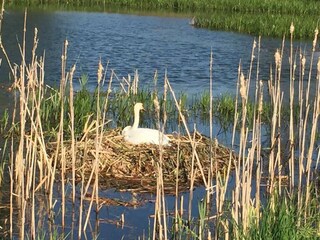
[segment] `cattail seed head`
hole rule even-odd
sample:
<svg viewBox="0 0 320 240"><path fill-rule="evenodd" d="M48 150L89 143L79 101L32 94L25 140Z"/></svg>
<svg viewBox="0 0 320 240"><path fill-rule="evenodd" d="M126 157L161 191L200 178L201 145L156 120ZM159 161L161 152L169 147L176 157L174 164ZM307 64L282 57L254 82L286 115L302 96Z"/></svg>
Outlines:
<svg viewBox="0 0 320 240"><path fill-rule="evenodd" d="M292 35L294 31L294 26L292 21L290 28L290 34Z"/></svg>
<svg viewBox="0 0 320 240"><path fill-rule="evenodd" d="M279 50L278 48L274 56L275 58L275 63L278 69L280 67L281 61L281 55L279 51Z"/></svg>
<svg viewBox="0 0 320 240"><path fill-rule="evenodd" d="M259 81L260 91L259 102L258 109L259 113L262 113L263 105L263 81L261 80Z"/></svg>
<svg viewBox="0 0 320 240"><path fill-rule="evenodd" d="M103 67L101 61L99 61L98 72L97 73L98 79L98 83L99 85L102 79L102 75L104 75L102 73L104 68Z"/></svg>
<svg viewBox="0 0 320 240"><path fill-rule="evenodd" d="M242 72L240 78L240 95L243 100L246 100L247 98L247 81L244 76Z"/></svg>
<svg viewBox="0 0 320 240"><path fill-rule="evenodd" d="M317 42L317 38L319 31L317 27L315 30L315 33L313 43L313 51L315 51L316 44Z"/></svg>
<svg viewBox="0 0 320 240"><path fill-rule="evenodd" d="M153 101L155 108L156 112L158 112L159 114L160 110L160 105L158 100L158 96L156 95Z"/></svg>

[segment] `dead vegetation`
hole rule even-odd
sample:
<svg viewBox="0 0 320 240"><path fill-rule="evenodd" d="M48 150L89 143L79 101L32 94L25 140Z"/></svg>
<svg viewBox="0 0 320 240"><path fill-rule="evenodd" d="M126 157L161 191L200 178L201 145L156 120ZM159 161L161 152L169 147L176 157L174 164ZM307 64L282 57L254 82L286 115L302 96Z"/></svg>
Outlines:
<svg viewBox="0 0 320 240"><path fill-rule="evenodd" d="M154 192L156 188L157 170L157 163L159 163L160 146L156 145L131 145L124 141L120 129L108 130L103 136L99 152L99 180L101 188L114 187L119 189L134 190L141 192ZM196 185L203 184L202 172L206 177L210 168L210 157L213 157L213 166L211 174L215 175L216 171L224 171L228 165L231 155L232 161L236 160L236 155L228 148L196 132L193 144L186 136L169 135L171 141L169 146L163 147L163 173L166 191L174 193L175 189L175 182L177 171L179 176L180 188L187 190L190 184L192 163L192 159L197 155L201 164L194 164L194 177ZM76 170L79 182L82 174L88 177L92 171L92 166L97 154L95 142L95 135L87 136L76 143ZM72 165L71 142L67 141L64 144L66 150L66 171L71 174L72 170ZM50 155L53 155L56 149L56 143L48 143ZM177 162L179 159L179 169L177 169Z"/></svg>

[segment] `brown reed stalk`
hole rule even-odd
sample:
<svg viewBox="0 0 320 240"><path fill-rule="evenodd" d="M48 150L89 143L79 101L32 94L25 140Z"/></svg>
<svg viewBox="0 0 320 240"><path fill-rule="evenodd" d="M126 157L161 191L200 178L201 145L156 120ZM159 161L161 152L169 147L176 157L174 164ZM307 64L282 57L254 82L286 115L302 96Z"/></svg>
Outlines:
<svg viewBox="0 0 320 240"><path fill-rule="evenodd" d="M167 69L165 72L164 91L163 97L164 95L163 102L163 120L162 127L158 129L164 134L164 131L167 120L167 114L166 110L167 96L168 87L167 82ZM164 233L164 238L166 239L168 238L167 233L168 233L167 222L166 206L165 201L165 196L163 178L163 171L161 171L162 183L162 207L163 213ZM163 167L163 151L164 153L163 144L163 138L160 138L160 133L159 135L160 140L159 143L159 157L160 163ZM138 86L138 81L136 85ZM159 118L159 122L160 124L160 120ZM162 168L161 166L161 170L163 170Z"/></svg>
<svg viewBox="0 0 320 240"><path fill-rule="evenodd" d="M178 229L178 218L179 214L178 209L178 205L179 187L179 180L180 162L180 148L181 140L180 136L181 132L181 128L180 121L178 121L178 133L177 150L176 167L176 180L175 197L175 232L177 235ZM180 107L181 105L181 100L179 103ZM182 215L179 216L182 218ZM180 203L181 205L181 202Z"/></svg>
<svg viewBox="0 0 320 240"><path fill-rule="evenodd" d="M23 184L24 166L23 162L24 150L25 126L25 122L26 118L25 113L25 102L26 104L25 95L25 50L26 28L26 23L27 11L25 11L24 19L23 36L22 48L21 52L22 62L20 66L20 76L19 83L17 77L15 80L19 90L20 96L19 100L20 106L20 135L19 146L15 161L15 179L17 183L17 193L19 196L22 192L21 201L25 195L22 193L23 189Z"/></svg>
<svg viewBox="0 0 320 240"><path fill-rule="evenodd" d="M209 127L210 131L209 135L210 139L210 169L208 172L208 185L207 192L206 196L207 196L206 202L207 206L207 209L209 209L212 193L213 195L212 191L213 175L212 177L213 171L213 159L214 159L216 155L213 151L213 142L212 144L213 136L213 53L212 48L210 53L209 74L210 74L209 81L209 94L210 98L209 107L209 119L210 123ZM219 195L219 186L218 181L215 182L217 182L216 187L216 192L217 196ZM217 171L218 167L217 165L217 161L215 161L216 176L216 180L217 178ZM217 207L219 204L218 200L218 196L217 198ZM208 213L210 211L207 211L207 215Z"/></svg>
<svg viewBox="0 0 320 240"><path fill-rule="evenodd" d="M74 98L73 81L73 77L76 67L76 65L73 65L73 67L71 69L69 77L69 101L70 115L69 113L70 121L71 143L71 149L72 169L72 199L73 205L75 204L76 184L75 185L76 172L75 174L76 168L75 164L76 162L76 143L74 131Z"/></svg>
<svg viewBox="0 0 320 240"><path fill-rule="evenodd" d="M98 91L97 96L97 104L96 106L97 114L95 122L95 160L94 160L91 173L85 189L84 195L87 195L86 194L91 183L91 182L93 175L95 175L94 182L92 190L91 199L89 205L88 211L84 225L83 231L85 231L89 222L92 206L95 199L96 205L96 212L98 215L99 209L99 175L99 165L100 159L99 155L101 147L101 143L100 128L101 115L100 102L100 90L103 77L103 67L100 59L98 65L97 78L97 82L98 86L97 87Z"/></svg>
<svg viewBox="0 0 320 240"><path fill-rule="evenodd" d="M168 234L167 223L167 219L164 188L163 173L163 140L159 133L159 160L156 164L157 168L157 188L156 195L155 214L153 234L153 239L157 238L156 237L156 228L158 228L158 239L168 239L167 232ZM160 118L160 105L158 100L157 91L155 90L154 98L153 102L155 107L157 119L157 126L158 130L164 134L164 129L167 119L166 108L165 108L167 100L167 70L165 73L163 107L163 122L161 127ZM156 89L157 75L155 75L154 78L155 85L155 89Z"/></svg>
<svg viewBox="0 0 320 240"><path fill-rule="evenodd" d="M290 192L292 192L293 191L295 175L295 171L294 154L295 150L294 137L295 139L294 132L294 119L293 114L294 108L293 110L294 98L294 90L295 70L295 65L293 59L293 39L294 27L293 23L291 23L290 30L290 55L289 59L290 71L290 100L290 110L289 131L289 135L290 153L289 172L291 176L289 176L290 180Z"/></svg>
<svg viewBox="0 0 320 240"><path fill-rule="evenodd" d="M20 96L19 98L20 110L20 137L18 150L15 159L15 171L16 191L19 198L19 203L21 211L19 211L21 219L21 226L19 234L20 238L24 240L25 218L26 201L25 196L25 174L24 176L25 170L24 159L25 133L26 111L26 107L25 84L25 52L26 30L26 23L27 11L25 11L24 18L23 39L22 44L22 48L20 48L22 61L19 69L20 71L20 80L15 76L15 82L18 87L19 92Z"/></svg>
<svg viewBox="0 0 320 240"><path fill-rule="evenodd" d="M177 99L173 90L168 79L167 80L168 89L169 89L171 93L177 109L179 114L179 116L181 119L187 134L189 139L190 143L192 143L192 138L189 130L187 126L186 120L181 110L181 108L178 103ZM199 157L196 151L195 152L195 157L197 161L197 165L201 174L203 182L204 182L205 187L208 187L208 185L206 177L204 173L203 168L200 161Z"/></svg>
<svg viewBox="0 0 320 240"><path fill-rule="evenodd" d="M306 96L305 99L306 99L305 103L306 108L309 103L310 87L312 72L314 56L315 51L317 44L318 35L319 31L317 27L315 30L314 40L313 41L311 55L310 61L310 65L308 79L306 92Z"/></svg>
<svg viewBox="0 0 320 240"><path fill-rule="evenodd" d="M82 224L83 212L83 207L84 197L85 197L87 192L86 191L84 187L85 185L85 169L83 168L81 168L81 184L80 195L79 212L78 231L78 239L82 239L82 234L83 228L82 229L83 222ZM84 158L83 162L85 163L87 161L88 147L87 149L88 138L88 134L87 134L91 129L90 127L88 128L90 118L88 118L85 124L84 131L84 138L80 141L84 141Z"/></svg>
<svg viewBox="0 0 320 240"><path fill-rule="evenodd" d="M255 103L257 103L257 108L255 112L256 113L254 118L255 120L255 125L254 129L256 138L256 183L255 204L255 216L257 220L257 224L259 224L260 212L260 208L261 204L260 199L260 189L261 181L262 167L263 165L261 161L262 161L261 152L261 117L263 110L263 83L259 78L260 58L261 40L261 36L259 36L258 45L258 55L257 66L256 87L256 92Z"/></svg>
<svg viewBox="0 0 320 240"><path fill-rule="evenodd" d="M64 101L66 93L65 92L66 85L67 79L66 67L67 59L67 54L68 42L69 41L65 40L64 47L64 51L62 57L61 81L60 84L60 95L61 105L60 120L58 136L58 142L60 142L60 145L56 144L58 145L56 153L56 158L58 157L58 151L60 151L61 155L61 189L61 208L62 212L61 216L62 220L61 225L62 223L62 227L64 230L65 224L65 182L66 160L65 156L64 137ZM57 158L56 160L55 158L55 164L57 162Z"/></svg>
<svg viewBox="0 0 320 240"><path fill-rule="evenodd" d="M242 74L241 65L241 60L238 67L238 69L237 90L236 91L234 120L233 127L233 131L231 145L232 150L234 148L235 140L236 128L238 121L239 117L238 108L238 102L240 90L240 79ZM234 225L238 225L240 219L239 218L239 204L238 206L239 198L239 191L240 191L238 187L234 187L236 188L232 191L232 203L233 203L231 212L232 218L235 222L235 224ZM240 178L240 163L239 159L236 163L235 160L233 163L235 167L235 182L236 186L239 186ZM235 232L235 237L237 238L238 237L238 233L236 227L234 226L233 228L233 232ZM230 156L229 159L233 158L232 157L230 152Z"/></svg>
<svg viewBox="0 0 320 240"><path fill-rule="evenodd" d="M246 156L246 150L248 135L248 129L246 126L247 107L249 82L250 77L246 80L243 74L240 77L240 90L239 88L240 93L242 108L242 114L241 123L240 136L239 157L238 161L240 162L240 175L239 184L241 181L241 185L236 186L240 188L239 202L236 202L236 205L240 203L241 209L241 220L243 227L244 231L246 231L248 226L246 211L247 211L247 183L246 179L247 175L247 164L245 154Z"/></svg>
<svg viewBox="0 0 320 240"><path fill-rule="evenodd" d="M271 125L271 148L269 158L269 173L268 184L269 192L271 193L273 192L274 184L274 177L277 159L275 156L277 153L276 151L277 143L279 140L280 142L279 137L276 133L278 129L278 119L277 117L279 113L279 109L281 108L280 103L280 95L281 97L280 88L280 82L281 66L282 58L279 50L277 48L277 50L275 54L275 79L273 83L271 83L272 88L272 93L271 97L273 106L273 109ZM279 152L280 150L281 149L277 149Z"/></svg>
<svg viewBox="0 0 320 240"><path fill-rule="evenodd" d="M193 194L194 188L195 174L194 167L195 163L196 147L196 143L195 139L196 135L196 126L194 123L194 131L192 141L191 143L192 147L192 157L191 161L192 161L191 165L190 182L189 196L188 209L188 221L189 225L191 223L192 211Z"/></svg>
<svg viewBox="0 0 320 240"><path fill-rule="evenodd" d="M97 104L96 107L97 111L96 122L96 132L95 145L96 149L95 162L95 191L96 209L96 213L100 212L99 211L99 164L100 160L99 153L100 153L103 129L103 124L100 131L100 127L101 116L100 99L100 93L101 85L103 78L103 72L104 68L103 67L100 59L98 66L97 78L98 82Z"/></svg>
<svg viewBox="0 0 320 240"><path fill-rule="evenodd" d="M310 192L311 184L310 179L311 181L311 173L312 169L311 166L313 158L314 149L316 141L316 135L318 131L318 121L320 113L320 58L318 58L317 67L317 77L315 97L313 105L312 122L311 130L310 135L309 146L306 159L306 171L307 175L306 182L306 198L305 202L306 206L309 204ZM307 211L307 207L306 210L304 211Z"/></svg>
<svg viewBox="0 0 320 240"><path fill-rule="evenodd" d="M306 57L305 57L300 48L300 54L299 75L299 84L298 89L299 93L298 97L299 115L299 134L298 132L299 139L299 143L298 147L300 152L299 157L299 167L298 172L299 170L298 185L298 209L301 210L302 204L302 175L304 171L304 154L305 138L305 134L304 134L306 131L304 126L307 126L304 123L304 114L303 110L305 105L304 104L303 91L304 93L304 86L303 84L305 71ZM308 116L308 109L307 107L307 112L305 116Z"/></svg>

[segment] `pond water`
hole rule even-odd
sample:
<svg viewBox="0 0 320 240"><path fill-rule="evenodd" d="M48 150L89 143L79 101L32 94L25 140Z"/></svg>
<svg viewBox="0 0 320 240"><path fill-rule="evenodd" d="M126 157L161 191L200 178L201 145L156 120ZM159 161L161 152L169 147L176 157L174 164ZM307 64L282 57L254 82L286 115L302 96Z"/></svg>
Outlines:
<svg viewBox="0 0 320 240"><path fill-rule="evenodd" d="M48 12L36 11L30 11L28 15L27 47L31 53L31 44L33 40L33 31L36 27L39 32L39 41L38 54L41 55L45 49L46 82L52 84L60 80L62 46L65 39L69 41L68 54L68 67L76 63L78 76L83 73L88 74L91 85L95 86L98 62L100 58L105 65L109 60L109 68L114 69L120 79L138 70L141 86L152 85L155 70L159 71L159 80L163 79L164 73L167 69L169 79L176 91L184 91L190 93L197 93L208 89L209 83L209 71L210 51L213 51L213 90L216 95L227 92L234 94L237 77L237 71L240 59L243 66L245 75L247 73L254 37L235 33L198 29L189 25L189 19L181 18L150 16L144 16L104 13L86 12L70 12L52 11ZM12 62L19 61L19 53L17 44L22 42L23 16L23 11L7 11L4 17L3 34L3 41ZM262 39L260 73L261 79L268 80L270 64L274 64L274 54L276 49L281 47L281 41L276 39ZM1 82L7 81L8 76L4 65L1 74ZM308 43L296 43L304 48L309 52Z"/></svg>
<svg viewBox="0 0 320 240"><path fill-rule="evenodd" d="M31 51L31 44L33 40L33 28L37 28L39 32L39 41L38 54L41 55L45 50L46 84L55 85L59 83L61 72L61 54L64 40L68 39L68 68L76 63L78 79L82 74L89 74L89 87L94 89L96 82L96 75L99 58L105 64L109 61L108 68L114 69L120 79L138 70L141 87L153 86L154 71L158 71L160 85L166 70L169 79L175 91L193 94L209 90L209 71L210 51L213 51L213 92L215 96L224 93L235 94L238 69L240 59L246 74L249 69L251 51L254 37L235 33L199 29L189 26L189 18L183 18L88 12L40 11L28 11L27 48ZM100 239L119 239L124 235L128 236L124 239L135 238L148 230L148 216L152 214L154 206L152 202L153 195L142 196L150 200L142 208L132 209L123 207L115 208L104 208L100 213L100 218L110 218L118 219L122 213L126 213L128 225L123 229L117 227L113 224L100 224ZM18 43L22 42L23 17L24 13L20 11L13 11L7 10L4 17L2 40L12 62L20 62ZM275 39L262 39L261 45L260 68L260 78L268 81L270 68L274 61L274 54L277 48L281 48L281 40ZM11 84L8 74L8 69L3 59L0 74L0 84L4 88L0 90L0 113L7 107L12 107L12 101L8 101L12 95L4 90ZM294 44L306 50L308 56L310 52L310 42L300 42ZM107 190L105 195L127 198L128 196L112 190ZM198 199L205 195L203 189L197 189L195 194ZM169 211L173 209L173 200L168 196ZM284 58L284 73L288 68L288 59ZM283 75L284 90L288 85L288 79Z"/></svg>

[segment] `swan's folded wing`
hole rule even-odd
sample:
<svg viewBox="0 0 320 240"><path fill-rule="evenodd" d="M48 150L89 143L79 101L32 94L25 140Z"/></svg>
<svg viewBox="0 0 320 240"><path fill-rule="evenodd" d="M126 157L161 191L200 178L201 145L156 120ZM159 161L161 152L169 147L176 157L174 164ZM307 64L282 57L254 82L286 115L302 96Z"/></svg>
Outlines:
<svg viewBox="0 0 320 240"><path fill-rule="evenodd" d="M169 138L157 130L153 129L145 128L138 128L136 129L132 129L126 130L124 136L124 140L132 144L155 144L159 145L160 143L160 136L162 139L162 144L164 145L168 145L169 143Z"/></svg>

